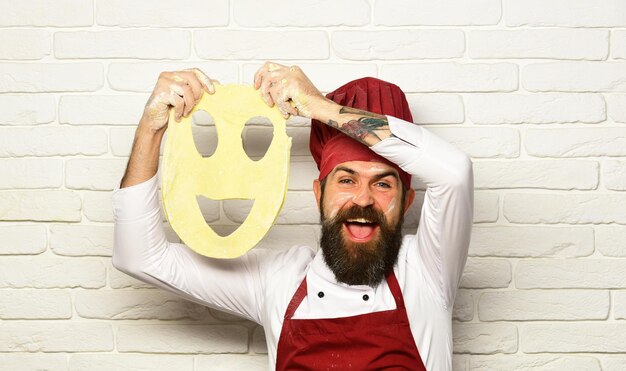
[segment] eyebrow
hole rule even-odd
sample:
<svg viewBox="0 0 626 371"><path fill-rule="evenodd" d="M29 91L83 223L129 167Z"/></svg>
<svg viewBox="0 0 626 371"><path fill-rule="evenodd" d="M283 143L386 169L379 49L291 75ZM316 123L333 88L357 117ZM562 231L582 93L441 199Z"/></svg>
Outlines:
<svg viewBox="0 0 626 371"><path fill-rule="evenodd" d="M397 180L395 181L399 181L399 177L397 173L394 171L390 170L376 175L374 177L376 180L384 178L388 176L391 176ZM340 171L343 171L348 173L352 175L354 175L358 174L358 172L350 168L343 166L339 166L335 169L334 173L336 173Z"/></svg>

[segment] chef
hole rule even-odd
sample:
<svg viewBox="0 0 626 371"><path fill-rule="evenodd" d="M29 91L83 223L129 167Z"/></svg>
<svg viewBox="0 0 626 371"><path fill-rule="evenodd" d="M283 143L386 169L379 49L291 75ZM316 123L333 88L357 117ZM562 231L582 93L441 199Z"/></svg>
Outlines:
<svg viewBox="0 0 626 371"><path fill-rule="evenodd" d="M451 321L454 299L467 256L473 213L473 179L471 162L465 154L427 130L414 124L404 93L396 85L373 78L363 78L348 83L324 97L299 67L267 62L255 73L254 84L269 106L277 106L284 116L295 115L311 118L310 150L321 173L313 182L313 192L320 211L322 231L319 247L300 245L285 250L253 249L237 259L221 260L198 255L184 245L167 241L162 225L156 175L161 141L167 127L169 110L174 109L177 119L188 114L203 94L214 92L213 81L197 69L161 73L137 129L129 163L119 189L114 190L115 240L112 265L123 272L199 303L252 320L264 326L271 369L288 370L362 370L377 369L452 370L452 336ZM415 177L427 186L417 231L413 234L402 235L403 216L415 198L410 177Z"/></svg>

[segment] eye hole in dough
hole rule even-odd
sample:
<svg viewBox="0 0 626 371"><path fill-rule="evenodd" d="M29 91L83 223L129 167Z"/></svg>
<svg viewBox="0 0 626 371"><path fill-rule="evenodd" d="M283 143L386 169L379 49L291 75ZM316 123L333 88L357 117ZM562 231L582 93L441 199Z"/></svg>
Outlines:
<svg viewBox="0 0 626 371"><path fill-rule="evenodd" d="M212 117L208 112L198 110L193 116L192 130L193 140L197 151L204 158L212 156L215 152L218 145L218 137L214 124L210 125L213 121ZM200 120L196 120L197 116Z"/></svg>
<svg viewBox="0 0 626 371"><path fill-rule="evenodd" d="M252 161L257 161L264 157L268 150L273 139L273 128L269 119L265 117L254 117L246 122L246 125L242 134L242 141L245 152ZM260 124L263 126L258 126Z"/></svg>

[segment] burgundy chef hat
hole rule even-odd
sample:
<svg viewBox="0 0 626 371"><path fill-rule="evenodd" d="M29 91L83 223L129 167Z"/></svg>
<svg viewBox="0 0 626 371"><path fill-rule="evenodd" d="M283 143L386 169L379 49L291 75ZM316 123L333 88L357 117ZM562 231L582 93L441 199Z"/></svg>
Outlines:
<svg viewBox="0 0 626 371"><path fill-rule="evenodd" d="M311 121L310 150L320 171L319 180L323 179L340 163L351 161L369 161L385 163L395 168L398 172L401 180L407 188L410 188L411 176L395 164L377 154L365 145L349 137L338 130L316 120ZM413 121L405 95L397 85L371 77L366 77L349 82L330 93L326 97L341 105L385 115L393 116L409 122Z"/></svg>

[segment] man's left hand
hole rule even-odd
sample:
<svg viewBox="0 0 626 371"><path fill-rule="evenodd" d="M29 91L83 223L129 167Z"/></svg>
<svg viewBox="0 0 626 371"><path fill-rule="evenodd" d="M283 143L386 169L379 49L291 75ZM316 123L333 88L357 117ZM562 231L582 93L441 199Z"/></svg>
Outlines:
<svg viewBox="0 0 626 371"><path fill-rule="evenodd" d="M314 114L330 103L312 83L304 73L298 66L286 66L271 62L267 62L255 73L254 80L254 85L255 89L260 89L264 100L271 108L276 104L284 117L287 118L291 115L301 116L309 118L315 118Z"/></svg>

